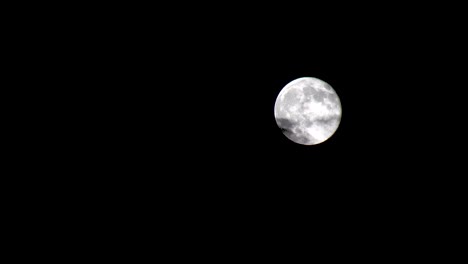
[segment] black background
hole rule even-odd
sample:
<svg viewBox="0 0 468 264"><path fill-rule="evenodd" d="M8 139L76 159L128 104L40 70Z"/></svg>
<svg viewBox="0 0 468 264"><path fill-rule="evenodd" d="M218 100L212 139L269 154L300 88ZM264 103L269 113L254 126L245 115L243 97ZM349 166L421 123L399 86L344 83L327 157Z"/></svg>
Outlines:
<svg viewBox="0 0 468 264"><path fill-rule="evenodd" d="M166 12L164 8L96 7L75 15L76 19L61 24L66 18L52 19L50 25L37 26L40 33L33 38L40 53L32 66L46 71L35 79L54 88L36 92L52 101L48 116L40 116L39 126L47 137L35 136L44 145L32 154L47 160L35 166L70 177L64 178L50 177L48 183L63 196L73 196L73 201L66 199L66 208L79 208L85 212L80 217L114 236L116 226L123 221L139 232L152 232L151 223L162 222L156 229L170 232L170 241L188 237L198 244L200 237L215 240L230 237L258 241L280 242L282 237L301 243L313 234L329 242L338 236L347 243L389 237L397 239L428 236L429 220L456 213L456 203L463 194L456 189L462 179L458 171L463 156L452 151L461 146L459 120L451 114L463 112L455 87L461 87L456 79L464 71L453 62L462 61L458 15L442 21L417 8L377 7L370 11L353 3L353 7L321 7L283 6L275 8L229 7L213 12L211 7L196 12L187 7ZM298 145L288 140L277 126L273 115L274 103L279 92L291 80L306 76L319 78L329 83L339 95L343 110L342 121L335 135L325 142L315 146ZM294 240L299 233L307 237ZM69 19L70 12L60 13Z"/></svg>
<svg viewBox="0 0 468 264"><path fill-rule="evenodd" d="M223 178L211 174L225 174L230 170L249 181L260 183L266 173L279 180L286 175L307 181L314 179L327 181L326 172L334 171L345 182L359 175L376 179L374 174L401 174L397 171L404 166L406 171L418 170L419 163L430 153L441 151L440 133L445 133L438 121L446 117L446 101L439 96L440 88L436 83L448 84L453 70L446 67L451 54L445 37L432 38L434 27L429 21L424 26L412 20L412 14L400 14L399 21L391 15L375 13L364 16L345 16L328 11L312 17L296 10L282 19L258 17L256 12L238 17L232 14L215 15L178 21L140 22L123 31L121 26L110 36L104 38L103 44L88 63L96 65L96 55L102 66L95 72L99 93L95 103L103 105L103 123L109 122L107 133L116 124L122 124L114 133L122 139L120 144L112 142L113 148L131 149L137 164L147 165L151 161L170 160L175 170L192 167L205 174L207 178ZM290 81L303 76L317 77L330 83L337 90L343 105L343 120L333 139L317 146L309 147L292 144L284 137L276 126L273 115L274 101L281 88ZM314 171L321 176L304 177Z"/></svg>
<svg viewBox="0 0 468 264"><path fill-rule="evenodd" d="M281 224L300 229L312 222L334 232L354 232L358 229L373 226L384 232L425 229L423 222L433 213L441 199L453 200L457 193L448 191L453 183L452 164L457 160L444 155L449 151L444 138L447 132L439 122L447 115L439 110L448 104L439 97L441 86L448 85L454 70L445 67L450 59L450 36L458 37L447 31L437 31L438 21L414 19L413 12L394 14L377 12L346 15L328 9L312 16L298 7L279 18L266 11L254 11L250 14L216 14L212 16L160 21L144 20L123 31L117 30L102 48L104 65L110 65L112 70L104 70L106 80L98 87L106 90L97 102L106 108L99 124L109 122L101 136L104 158L97 160L95 165L111 173L102 184L116 184L122 199L135 199L146 206L157 204L173 213L174 221L187 224L186 219L208 226L225 225L245 226L246 230L262 230L267 234L272 225ZM336 90L342 102L343 116L339 129L331 139L317 146L301 146L289 141L275 124L273 109L277 94L291 80L306 76L316 77L325 80ZM268 15L259 17L258 12Z"/></svg>

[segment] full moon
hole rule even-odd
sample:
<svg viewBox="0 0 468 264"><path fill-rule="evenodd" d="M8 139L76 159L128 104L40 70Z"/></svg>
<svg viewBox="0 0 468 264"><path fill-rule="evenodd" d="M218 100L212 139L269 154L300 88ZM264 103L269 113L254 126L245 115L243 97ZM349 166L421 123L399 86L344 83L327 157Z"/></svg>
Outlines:
<svg viewBox="0 0 468 264"><path fill-rule="evenodd" d="M277 124L287 138L298 144L307 145L315 145L323 142L330 138L335 132L340 124L342 112L340 99L333 88L328 84L320 79L309 77L304 77L292 81L283 88L276 99L274 110L275 119Z"/></svg>

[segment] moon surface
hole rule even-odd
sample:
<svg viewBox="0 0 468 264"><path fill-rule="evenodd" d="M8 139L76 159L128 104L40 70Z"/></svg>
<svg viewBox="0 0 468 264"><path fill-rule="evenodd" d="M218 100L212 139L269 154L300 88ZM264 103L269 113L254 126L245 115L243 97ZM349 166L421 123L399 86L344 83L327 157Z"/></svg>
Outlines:
<svg viewBox="0 0 468 264"><path fill-rule="evenodd" d="M341 103L339 98L334 89L327 83L319 79L311 77L303 77L292 81L285 86L279 94L275 102L274 113L277 124L287 138L298 144L307 145L315 145L323 142L330 138L335 132L340 124L342 112Z"/></svg>

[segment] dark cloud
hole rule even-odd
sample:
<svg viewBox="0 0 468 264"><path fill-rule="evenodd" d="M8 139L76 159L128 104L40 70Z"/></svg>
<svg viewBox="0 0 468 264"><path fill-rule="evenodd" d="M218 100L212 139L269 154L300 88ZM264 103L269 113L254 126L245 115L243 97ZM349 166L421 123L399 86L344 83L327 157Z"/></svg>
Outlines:
<svg viewBox="0 0 468 264"><path fill-rule="evenodd" d="M292 134L290 138L295 142L302 144L309 144L309 138L302 134Z"/></svg>
<svg viewBox="0 0 468 264"><path fill-rule="evenodd" d="M298 126L298 123L292 120L285 118L277 118L276 120L279 127L282 131L284 135L293 141L299 143L304 144L308 144L309 140L304 133Z"/></svg>
<svg viewBox="0 0 468 264"><path fill-rule="evenodd" d="M285 136L296 143L305 144L305 145L310 144L311 140L310 139L301 128L300 128L298 123L292 120L285 118L277 118L276 120L279 127L282 131Z"/></svg>
<svg viewBox="0 0 468 264"><path fill-rule="evenodd" d="M337 116L331 116L333 117L323 118L318 118L313 121L313 123L319 124L322 125L330 125L335 122L338 121L339 117Z"/></svg>
<svg viewBox="0 0 468 264"><path fill-rule="evenodd" d="M296 126L295 122L289 119L285 118L278 118L276 119L278 127L284 132L282 133L290 132L288 133L293 133L292 131Z"/></svg>

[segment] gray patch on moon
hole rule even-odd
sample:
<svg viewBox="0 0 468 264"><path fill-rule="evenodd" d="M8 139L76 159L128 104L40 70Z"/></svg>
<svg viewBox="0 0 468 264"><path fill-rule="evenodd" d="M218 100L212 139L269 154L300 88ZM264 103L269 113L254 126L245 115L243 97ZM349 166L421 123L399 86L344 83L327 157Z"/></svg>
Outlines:
<svg viewBox="0 0 468 264"><path fill-rule="evenodd" d="M307 119L304 121L304 125L307 127L311 127L312 126L314 122L311 120Z"/></svg>
<svg viewBox="0 0 468 264"><path fill-rule="evenodd" d="M300 104L299 109L300 107L300 113L302 113L306 110L307 106L307 101L305 100L301 101Z"/></svg>
<svg viewBox="0 0 468 264"><path fill-rule="evenodd" d="M328 95L329 93L319 90L317 91L315 91L317 92L313 94L314 99L319 102L323 102L324 98L328 97Z"/></svg>
<svg viewBox="0 0 468 264"><path fill-rule="evenodd" d="M314 87L310 86L307 86L303 88L304 95L309 98L310 98L311 95L312 97L317 90Z"/></svg>
<svg viewBox="0 0 468 264"><path fill-rule="evenodd" d="M284 103L286 106L293 105L298 101L297 95L297 91L293 90L289 91L284 95L284 97L282 103Z"/></svg>
<svg viewBox="0 0 468 264"><path fill-rule="evenodd" d="M333 93L329 93L327 96L328 99L333 103L339 103L339 100L337 95Z"/></svg>
<svg viewBox="0 0 468 264"><path fill-rule="evenodd" d="M302 128L298 126L293 129L293 132L295 132L291 135L289 135L290 139L291 139L296 142L301 144L305 144L309 143L309 138L307 134L301 129Z"/></svg>

